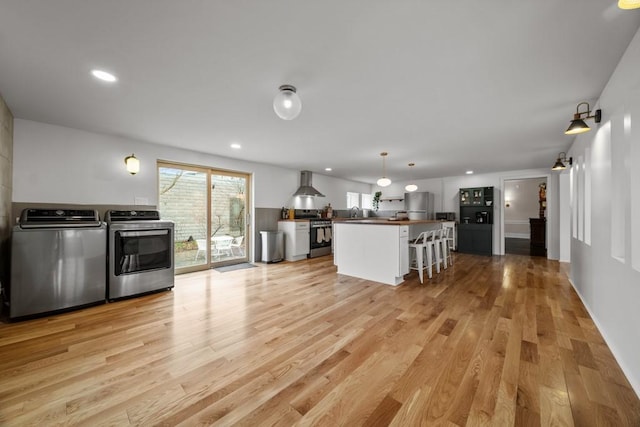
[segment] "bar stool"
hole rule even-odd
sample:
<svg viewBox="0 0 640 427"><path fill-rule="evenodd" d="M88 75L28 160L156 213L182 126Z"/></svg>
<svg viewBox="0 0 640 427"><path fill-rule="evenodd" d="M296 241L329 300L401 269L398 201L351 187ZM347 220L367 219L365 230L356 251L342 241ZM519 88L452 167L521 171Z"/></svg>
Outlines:
<svg viewBox="0 0 640 427"><path fill-rule="evenodd" d="M414 241L409 244L410 256L410 270L418 270L420 282L423 283L423 272L426 267L428 273L428 277L432 279L432 267L434 263L433 253L436 249L434 235L434 231L427 231L419 234L419 235ZM439 264L436 264L436 269L439 274ZM414 252L411 258L411 248Z"/></svg>
<svg viewBox="0 0 640 427"><path fill-rule="evenodd" d="M440 272L439 268L441 262L446 270L448 266L447 254L447 242L446 237L445 230L441 228L442 229L434 230L434 239L435 257L436 268L438 273Z"/></svg>
<svg viewBox="0 0 640 427"><path fill-rule="evenodd" d="M453 226L443 224L443 238L446 243L446 251L445 258L449 259L449 264L453 266L453 260L452 253L454 246L454 230Z"/></svg>

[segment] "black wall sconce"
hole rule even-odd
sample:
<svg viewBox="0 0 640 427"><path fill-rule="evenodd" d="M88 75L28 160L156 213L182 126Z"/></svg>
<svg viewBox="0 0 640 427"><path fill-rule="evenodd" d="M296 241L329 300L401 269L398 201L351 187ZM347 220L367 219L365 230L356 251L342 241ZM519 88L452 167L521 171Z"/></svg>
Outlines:
<svg viewBox="0 0 640 427"><path fill-rule="evenodd" d="M576 111L570 124L570 125L564 133L568 135L573 135L583 133L589 131L590 127L585 123L583 119L589 119L593 118L596 124L601 122L601 109L596 109L593 115L591 115L590 105L586 102L582 102L577 105ZM586 105L586 111L580 112L580 105Z"/></svg>
<svg viewBox="0 0 640 427"><path fill-rule="evenodd" d="M552 170L563 170L567 168L566 163L568 163L571 167L572 163L572 157L566 158L566 154L565 152L561 152L555 163L552 168Z"/></svg>

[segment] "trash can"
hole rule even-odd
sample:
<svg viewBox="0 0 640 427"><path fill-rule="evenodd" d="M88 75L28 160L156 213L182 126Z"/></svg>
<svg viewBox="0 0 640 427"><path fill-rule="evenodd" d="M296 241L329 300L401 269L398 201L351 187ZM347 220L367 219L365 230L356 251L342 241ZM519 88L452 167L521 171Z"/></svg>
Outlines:
<svg viewBox="0 0 640 427"><path fill-rule="evenodd" d="M262 262L271 263L279 262L283 260L284 252L284 238L283 231L274 230L272 231L260 231L262 248Z"/></svg>

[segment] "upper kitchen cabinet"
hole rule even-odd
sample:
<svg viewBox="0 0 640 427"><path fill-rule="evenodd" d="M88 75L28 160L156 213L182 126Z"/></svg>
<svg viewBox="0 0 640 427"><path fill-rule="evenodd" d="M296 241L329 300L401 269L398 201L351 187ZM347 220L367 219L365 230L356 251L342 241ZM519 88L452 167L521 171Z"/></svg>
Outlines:
<svg viewBox="0 0 640 427"><path fill-rule="evenodd" d="M485 206L490 207L493 203L493 187L480 187L476 188L460 188L460 206Z"/></svg>

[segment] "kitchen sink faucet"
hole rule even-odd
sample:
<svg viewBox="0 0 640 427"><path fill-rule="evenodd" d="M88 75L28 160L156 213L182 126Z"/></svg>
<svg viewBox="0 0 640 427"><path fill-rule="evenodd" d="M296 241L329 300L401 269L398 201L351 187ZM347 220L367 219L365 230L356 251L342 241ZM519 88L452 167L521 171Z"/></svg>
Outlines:
<svg viewBox="0 0 640 427"><path fill-rule="evenodd" d="M351 208L351 212L350 217L352 218L356 218L358 214L359 208L358 206L354 206Z"/></svg>

